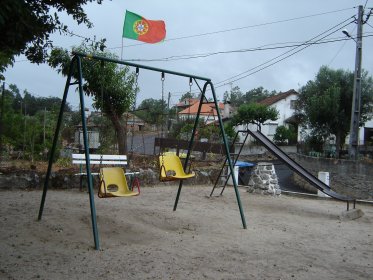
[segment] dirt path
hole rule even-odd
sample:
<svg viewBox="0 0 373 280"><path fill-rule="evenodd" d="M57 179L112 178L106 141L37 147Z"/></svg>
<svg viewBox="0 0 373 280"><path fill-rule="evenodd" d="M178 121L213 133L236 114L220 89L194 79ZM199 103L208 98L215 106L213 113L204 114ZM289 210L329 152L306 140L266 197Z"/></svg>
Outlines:
<svg viewBox="0 0 373 280"><path fill-rule="evenodd" d="M42 221L36 221L41 195L41 191L2 191L0 201L0 250L0 279L371 279L373 274L373 206L357 205L366 213L361 219L350 221L340 221L339 216L345 208L345 204L336 201L307 199L286 196L276 197L254 195L240 191L248 226L247 230L243 230L233 190L228 188L223 197L210 199L205 197L211 189L206 187L184 187L177 212L171 211L177 190L171 187L144 188L141 196L135 198L95 199L102 251L94 251L90 216L88 195L75 190L49 191Z"/></svg>

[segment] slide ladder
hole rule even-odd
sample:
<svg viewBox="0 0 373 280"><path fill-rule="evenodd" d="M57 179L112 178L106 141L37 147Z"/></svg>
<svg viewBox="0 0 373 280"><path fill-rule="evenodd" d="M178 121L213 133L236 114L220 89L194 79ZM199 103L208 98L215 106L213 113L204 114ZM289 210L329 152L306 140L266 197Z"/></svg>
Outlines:
<svg viewBox="0 0 373 280"><path fill-rule="evenodd" d="M242 151L244 144L246 141L248 137L249 133L245 130L240 130L238 131L237 131L230 148L230 151L233 150L233 153L230 153L231 158L232 160L233 166L235 166ZM222 195L229 180L230 176L232 176L232 175L229 168L228 167L228 158L226 157L225 159L215 182L212 190L210 194L210 198L212 196L216 188L222 188L220 195ZM240 134L241 132L244 136L244 137L243 141L240 141L239 133ZM238 153L235 153L236 149L236 146L239 146ZM222 183L222 185L218 184Z"/></svg>

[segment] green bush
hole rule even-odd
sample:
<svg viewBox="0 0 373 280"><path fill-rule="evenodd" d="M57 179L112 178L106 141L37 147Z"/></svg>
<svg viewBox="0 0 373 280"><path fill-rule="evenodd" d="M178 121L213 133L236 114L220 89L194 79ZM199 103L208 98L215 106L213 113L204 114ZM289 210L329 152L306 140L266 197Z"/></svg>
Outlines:
<svg viewBox="0 0 373 280"><path fill-rule="evenodd" d="M297 134L295 129L291 126L288 128L284 126L279 126L278 128L277 126L276 132L273 139L276 144L284 145L285 144L295 144L297 141Z"/></svg>

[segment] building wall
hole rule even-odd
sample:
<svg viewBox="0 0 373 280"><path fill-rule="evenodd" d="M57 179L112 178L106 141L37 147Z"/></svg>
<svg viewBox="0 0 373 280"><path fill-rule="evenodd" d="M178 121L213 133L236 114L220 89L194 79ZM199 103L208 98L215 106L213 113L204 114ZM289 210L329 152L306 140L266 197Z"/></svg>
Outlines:
<svg viewBox="0 0 373 280"><path fill-rule="evenodd" d="M280 117L275 121L269 121L264 124L261 128L261 132L268 138L272 140L278 126L285 125L286 125L285 121L293 115L295 111L291 106L291 101L295 100L297 99L297 95L293 94L269 106L276 109L279 113L278 116ZM246 130L246 126L241 125L237 127L236 126L236 131L241 130ZM257 130L257 126L255 125L250 125L247 127L251 130ZM253 138L249 137L247 144L249 144L253 142Z"/></svg>

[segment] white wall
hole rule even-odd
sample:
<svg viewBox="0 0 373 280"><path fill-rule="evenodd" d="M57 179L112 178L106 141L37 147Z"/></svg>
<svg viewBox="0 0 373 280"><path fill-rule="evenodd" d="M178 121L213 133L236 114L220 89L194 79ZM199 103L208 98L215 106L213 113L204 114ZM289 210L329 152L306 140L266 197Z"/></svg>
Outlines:
<svg viewBox="0 0 373 280"><path fill-rule="evenodd" d="M291 108L291 101L297 99L297 94L293 94L269 106L275 108L280 113L278 114L279 118L275 121L269 121L264 124L261 128L261 132L268 138L272 140L278 126L284 125L286 119L290 118L293 114L294 114L295 110ZM241 130L246 130L246 125L245 127L241 125L237 127L236 126L236 131ZM252 130L256 130L258 126L254 125L249 125L248 129ZM247 144L252 142L252 140L250 136ZM242 136L241 139L243 139Z"/></svg>

